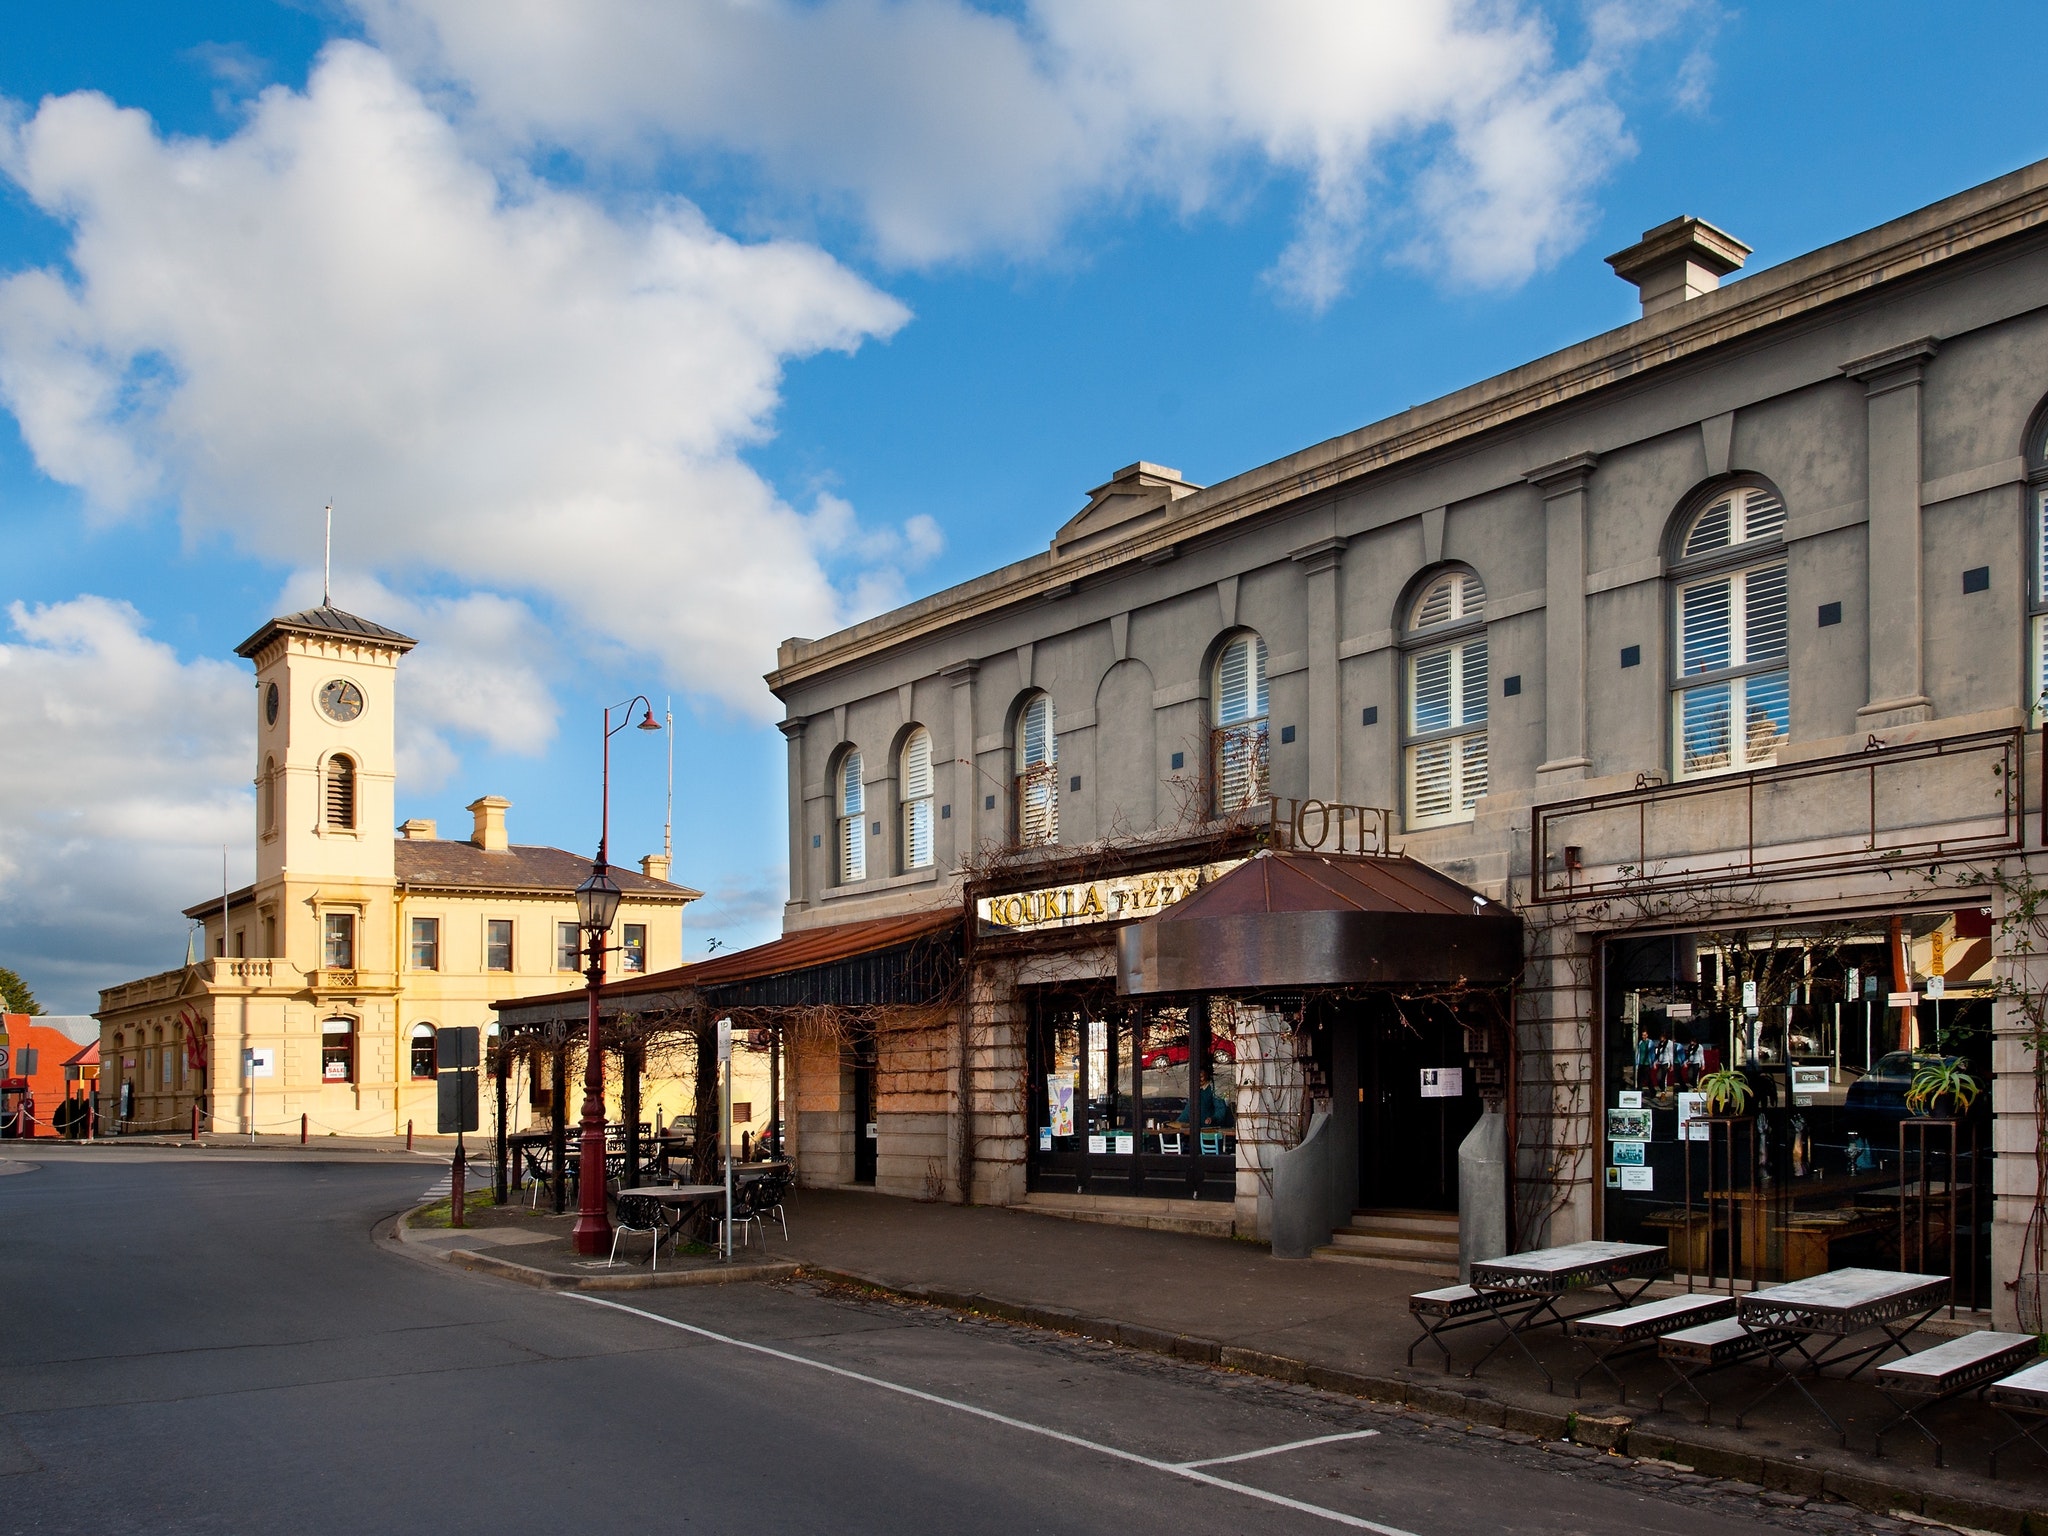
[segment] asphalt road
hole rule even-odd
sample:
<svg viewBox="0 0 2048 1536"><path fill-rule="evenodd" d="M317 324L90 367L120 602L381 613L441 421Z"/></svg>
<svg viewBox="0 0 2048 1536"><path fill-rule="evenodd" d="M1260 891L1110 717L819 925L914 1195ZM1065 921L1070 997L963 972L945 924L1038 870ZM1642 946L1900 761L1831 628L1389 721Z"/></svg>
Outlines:
<svg viewBox="0 0 2048 1536"><path fill-rule="evenodd" d="M1787 1509L1734 1493L1467 1434L1332 1396L1033 1331L789 1283L616 1293L605 1303L521 1287L412 1258L371 1237L377 1222L420 1198L434 1165L246 1159L235 1153L77 1152L48 1153L33 1170L0 1180L0 1532L560 1532L578 1531L1033 1533L1405 1532L1418 1536L1665 1536L1870 1529L1846 1507Z"/></svg>

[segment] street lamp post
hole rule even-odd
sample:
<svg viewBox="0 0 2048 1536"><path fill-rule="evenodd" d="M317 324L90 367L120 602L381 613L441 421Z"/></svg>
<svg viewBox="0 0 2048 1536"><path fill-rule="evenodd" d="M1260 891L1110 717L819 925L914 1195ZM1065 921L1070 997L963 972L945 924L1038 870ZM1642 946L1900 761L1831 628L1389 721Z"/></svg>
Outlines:
<svg viewBox="0 0 2048 1536"><path fill-rule="evenodd" d="M617 728L610 724L611 708L604 713L600 843L590 874L575 892L580 927L588 943L587 987L588 1007L585 1083L581 1122L578 1220L572 1233L578 1253L591 1256L607 1251L611 1234L606 1204L603 1067L600 1033L601 992L605 977L606 942L623 896L608 870L609 745L611 737L630 723L634 704L646 706L639 730L659 731L663 726L652 718L651 705L642 695L618 707L624 717Z"/></svg>

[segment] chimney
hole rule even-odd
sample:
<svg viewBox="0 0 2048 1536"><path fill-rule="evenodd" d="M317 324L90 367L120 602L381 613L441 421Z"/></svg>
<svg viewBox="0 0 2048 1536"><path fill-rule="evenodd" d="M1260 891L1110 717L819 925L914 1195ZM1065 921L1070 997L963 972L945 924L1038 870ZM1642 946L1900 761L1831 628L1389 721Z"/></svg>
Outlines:
<svg viewBox="0 0 2048 1536"><path fill-rule="evenodd" d="M437 839L437 823L434 819L420 818L412 818L403 823L400 828L401 835L408 841L431 841Z"/></svg>
<svg viewBox="0 0 2048 1536"><path fill-rule="evenodd" d="M1711 224L1692 216L1683 216L1644 232L1642 241L1605 259L1620 277L1638 286L1645 318L1717 289L1720 278L1740 268L1752 249Z"/></svg>
<svg viewBox="0 0 2048 1536"><path fill-rule="evenodd" d="M641 872L646 878L667 882L670 875L671 857L664 854L650 854L643 857L640 863Z"/></svg>
<svg viewBox="0 0 2048 1536"><path fill-rule="evenodd" d="M494 852L508 851L509 846L504 815L511 802L502 796L486 795L471 803L467 808L473 814L474 822L471 842L481 850Z"/></svg>

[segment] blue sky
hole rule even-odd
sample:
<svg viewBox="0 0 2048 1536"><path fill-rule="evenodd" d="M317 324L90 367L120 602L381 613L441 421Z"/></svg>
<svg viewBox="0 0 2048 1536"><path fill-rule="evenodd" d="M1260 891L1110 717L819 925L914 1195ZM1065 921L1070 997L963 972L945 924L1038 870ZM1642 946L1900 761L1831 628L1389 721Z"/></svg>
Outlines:
<svg viewBox="0 0 2048 1536"><path fill-rule="evenodd" d="M2037 6L1368 3L1198 0L788 0L469 5L450 0L18 7L0 57L0 949L53 1009L88 1010L94 987L179 961L185 904L249 870L251 711L234 645L270 614L317 597L320 505L336 501L337 602L422 637L407 665L399 810L459 829L475 794L507 794L517 840L593 844L599 709L638 691L677 701L677 875L709 893L687 920L687 949L752 944L776 932L783 881L783 747L760 679L782 634L815 633L1034 551L1116 467L1146 457L1207 484L1629 320L1634 295L1599 259L1679 212L1712 219L1773 264L2048 154L2023 82L1989 65L2040 56L2048 20ZM659 847L663 751L635 735L616 758L615 852Z"/></svg>

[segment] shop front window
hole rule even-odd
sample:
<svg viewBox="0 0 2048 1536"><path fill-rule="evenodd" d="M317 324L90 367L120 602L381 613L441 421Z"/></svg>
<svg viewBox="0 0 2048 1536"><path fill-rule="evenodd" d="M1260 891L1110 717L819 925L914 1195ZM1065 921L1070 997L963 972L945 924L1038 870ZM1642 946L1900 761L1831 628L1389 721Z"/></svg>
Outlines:
<svg viewBox="0 0 2048 1536"><path fill-rule="evenodd" d="M1843 921L1613 940L1605 945L1605 1094L1600 1123L1605 1234L1610 1240L1667 1242L1676 1268L1702 1275L1788 1281L1855 1265L1951 1274L1960 1306L1989 1304L1991 1018L1994 994L1990 913L1970 908ZM1977 1103L1950 1126L1911 1100L1914 1078L1931 1063L1962 1069L1982 1091ZM1739 1113L1711 1110L1705 1095L1719 1072L1736 1074L1747 1098Z"/></svg>
<svg viewBox="0 0 2048 1536"><path fill-rule="evenodd" d="M345 1018L330 1018L321 1024L321 1074L323 1082L331 1084L354 1082L355 1048L355 1027L353 1021Z"/></svg>
<svg viewBox="0 0 2048 1536"><path fill-rule="evenodd" d="M1030 1168L1033 1189L1151 1197L1221 1199L1234 1198L1236 1048L1229 1032L1212 1033L1202 1008L1120 1005L1106 992L1100 996L1049 994L1036 999L1033 1021L1033 1099L1037 1114Z"/></svg>

